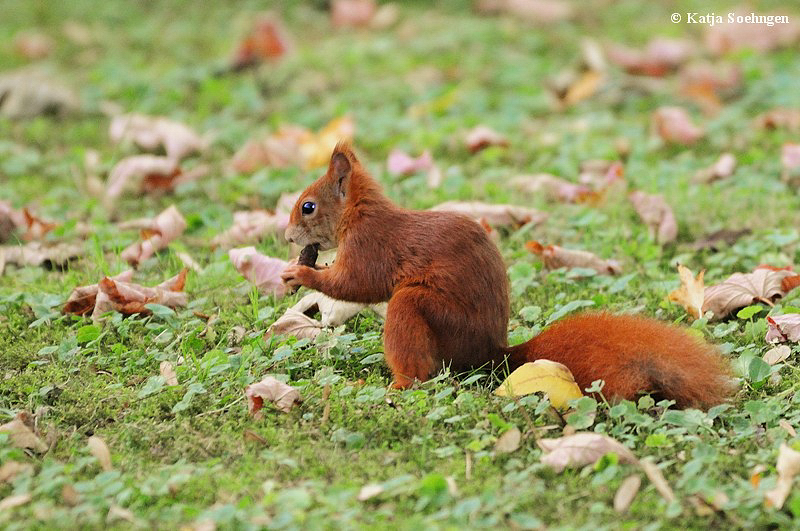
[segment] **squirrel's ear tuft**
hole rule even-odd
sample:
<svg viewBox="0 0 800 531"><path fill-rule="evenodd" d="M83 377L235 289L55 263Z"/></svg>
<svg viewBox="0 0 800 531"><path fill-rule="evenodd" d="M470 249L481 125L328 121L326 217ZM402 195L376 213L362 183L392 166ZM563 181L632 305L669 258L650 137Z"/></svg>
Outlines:
<svg viewBox="0 0 800 531"><path fill-rule="evenodd" d="M348 140L340 140L336 145L332 153L331 162L332 167L334 159L337 154L344 155L352 164L358 162L352 147Z"/></svg>
<svg viewBox="0 0 800 531"><path fill-rule="evenodd" d="M335 148L330 161L329 174L333 181L336 194L344 199L353 168L353 157L351 148L348 144L341 142Z"/></svg>

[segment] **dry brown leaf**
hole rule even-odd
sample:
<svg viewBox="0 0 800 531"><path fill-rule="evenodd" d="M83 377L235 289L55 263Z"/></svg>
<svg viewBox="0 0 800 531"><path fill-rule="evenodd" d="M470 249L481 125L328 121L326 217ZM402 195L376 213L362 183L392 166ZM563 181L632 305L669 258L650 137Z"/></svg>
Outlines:
<svg viewBox="0 0 800 531"><path fill-rule="evenodd" d="M703 270L695 277L692 271L679 263L678 269L681 285L679 288L671 292L668 297L670 301L674 302L684 307L691 316L696 319L700 318L704 312L703 310L705 298L704 274L706 270Z"/></svg>
<svg viewBox="0 0 800 531"><path fill-rule="evenodd" d="M509 144L507 138L489 127L484 125L479 125L468 131L465 137L466 146L471 153L475 153L485 148L492 146L507 147Z"/></svg>
<svg viewBox="0 0 800 531"><path fill-rule="evenodd" d="M362 487L359 492L357 496L357 500L363 502L378 496L384 492L384 487L379 484L369 484Z"/></svg>
<svg viewBox="0 0 800 531"><path fill-rule="evenodd" d="M787 421L785 419L781 419L779 422L779 426L783 429L792 437L796 437L797 435L796 431L792 425Z"/></svg>
<svg viewBox="0 0 800 531"><path fill-rule="evenodd" d="M769 130L778 129L786 129L792 132L800 131L800 109L777 107L758 116L755 121L756 125L760 128Z"/></svg>
<svg viewBox="0 0 800 531"><path fill-rule="evenodd" d="M672 502L676 500L674 493L664 477L660 469L656 463L649 458L639 460L639 465L661 496L668 502Z"/></svg>
<svg viewBox="0 0 800 531"><path fill-rule="evenodd" d="M788 341L795 342L800 342L800 314L788 314L777 316L769 316L766 318L768 325L768 329L765 338L766 342L771 343Z"/></svg>
<svg viewBox="0 0 800 531"><path fill-rule="evenodd" d="M731 153L723 153L720 157L714 164L707 168L698 172L695 176L694 181L700 183L709 183L729 177L734 173L737 163L735 156Z"/></svg>
<svg viewBox="0 0 800 531"><path fill-rule="evenodd" d="M494 446L494 450L496 454L503 454L512 453L518 449L520 445L522 435L519 429L515 427L512 427L504 432L497 440Z"/></svg>
<svg viewBox="0 0 800 531"><path fill-rule="evenodd" d="M520 226L528 223L539 224L547 218L547 214L531 208L513 205L484 203L476 201L469 202L463 201L446 201L430 209L434 211L456 212L472 218L478 221L483 220L492 226Z"/></svg>
<svg viewBox="0 0 800 531"><path fill-rule="evenodd" d="M332 0L330 5L331 11L331 22L334 28L352 28L365 27L369 26L373 18L377 12L377 4L375 0Z"/></svg>
<svg viewBox="0 0 800 531"><path fill-rule="evenodd" d="M786 360L791 353L791 349L786 345L781 345L772 348L764 354L763 359L766 362L770 365L774 365L781 362Z"/></svg>
<svg viewBox="0 0 800 531"><path fill-rule="evenodd" d="M260 411L263 407L265 400L274 403L277 408L281 411L287 413L294 407L295 403L300 403L302 400L297 389L282 382L271 376L267 376L260 382L248 385L244 391L248 401L248 409L251 414L259 418L261 415Z"/></svg>
<svg viewBox="0 0 800 531"><path fill-rule="evenodd" d="M26 59L31 60L35 60L44 58L50 55L54 46L53 40L46 34L38 31L30 30L25 30L15 34L13 40L13 47L15 52Z"/></svg>
<svg viewBox="0 0 800 531"><path fill-rule="evenodd" d="M20 236L23 241L29 241L41 239L48 232L57 227L56 223L46 221L33 215L28 207L21 210L14 209L8 201L0 201L0 243L10 240L13 232L16 231Z"/></svg>
<svg viewBox="0 0 800 531"><path fill-rule="evenodd" d="M149 155L145 154L126 157L121 160L111 169L107 180L104 198L104 205L110 209L116 201L126 190L136 188L142 189L144 180L149 178L168 179L175 179L181 172L177 161L163 156Z"/></svg>
<svg viewBox="0 0 800 531"><path fill-rule="evenodd" d="M160 375L164 378L166 385L171 386L175 386L179 385L179 384L175 370L173 366L170 362L165 360L160 363L159 369Z"/></svg>
<svg viewBox="0 0 800 531"><path fill-rule="evenodd" d="M615 275L620 273L622 269L620 263L615 260L604 260L587 251L565 249L559 246L553 245L544 246L540 243L536 241L527 241L526 248L532 253L540 256L544 264L546 269L557 269L563 267L570 268L583 268L594 269L597 273L607 275Z"/></svg>
<svg viewBox="0 0 800 531"><path fill-rule="evenodd" d="M207 147L207 142L186 125L163 117L143 115L134 113L115 117L111 121L109 132L112 142L117 143L131 142L146 151L155 151L162 148L166 153L166 158L176 163L188 155L199 152L203 152Z"/></svg>
<svg viewBox="0 0 800 531"><path fill-rule="evenodd" d="M116 311L125 315L129 315L137 313L149 314L150 310L146 308L147 304L158 304L173 308L187 305L187 294L182 291L184 287L188 269L184 269L177 275L154 287L147 287L131 283L119 281L106 277L99 282L99 289L92 314L92 318L95 322L100 319L102 315L110 311Z"/></svg>
<svg viewBox="0 0 800 531"><path fill-rule="evenodd" d="M96 300L99 290L99 284L91 284L93 285L79 286L74 288L62 310L63 313L69 313L79 315L84 315L91 314L94 309ZM134 272L133 270L126 270L111 278L118 281L127 282L131 282Z"/></svg>
<svg viewBox="0 0 800 531"><path fill-rule="evenodd" d="M550 24L570 18L573 13L572 4L563 0L476 0L474 7L477 12L485 14L505 14L520 18L527 21L540 24Z"/></svg>
<svg viewBox="0 0 800 531"><path fill-rule="evenodd" d="M24 449L30 449L40 453L44 452L48 450L48 445L41 440L33 430L34 428L32 419L30 414L24 411L17 414L14 419L0 426L0 433L8 433L10 442L13 446Z"/></svg>
<svg viewBox="0 0 800 531"><path fill-rule="evenodd" d="M661 77L673 71L689 58L693 44L685 40L656 37L648 43L644 50L638 50L620 45L611 46L608 51L608 56L610 60L631 74Z"/></svg>
<svg viewBox="0 0 800 531"><path fill-rule="evenodd" d="M550 439L538 439L537 443L543 452L541 462L549 466L556 472L560 472L569 467L580 467L594 463L609 452L617 455L621 463L637 463L638 461L628 448L612 438L602 434L587 432L580 432L565 437Z"/></svg>
<svg viewBox="0 0 800 531"><path fill-rule="evenodd" d="M632 475L623 480L614 496L613 505L614 510L618 513L623 513L627 511L638 492L641 485L641 477L638 475Z"/></svg>
<svg viewBox="0 0 800 531"><path fill-rule="evenodd" d="M246 279L257 287L262 293L282 297L288 292L288 287L281 281L281 274L289 263L283 260L261 254L253 246L228 250L229 257L234 266Z"/></svg>
<svg viewBox="0 0 800 531"><path fill-rule="evenodd" d="M800 25L794 17L789 16L787 23L777 23L770 27L766 27L762 24L752 22L740 17L749 17L754 13L750 7L745 6L732 10L725 17L724 22L711 25L707 28L705 36L705 43L711 54L720 55L742 49L751 49L761 52L765 52L794 44L800 37ZM770 13L758 12L758 16L786 16L786 13ZM735 17L730 23L727 17L731 14Z"/></svg>
<svg viewBox="0 0 800 531"><path fill-rule="evenodd" d="M773 306L774 301L785 294L782 288L782 281L785 277L795 275L790 271L774 271L766 269L757 269L749 274L735 273L723 282L705 289L705 296L704 311L711 310L717 318L722 318L736 310L758 302Z"/></svg>
<svg viewBox="0 0 800 531"><path fill-rule="evenodd" d="M264 61L274 61L282 58L292 50L292 43L284 23L276 13L265 13L258 16L251 30L238 45L231 64L231 70L238 71L256 65Z"/></svg>
<svg viewBox="0 0 800 531"><path fill-rule="evenodd" d="M723 100L734 95L740 87L742 82L742 73L739 65L727 63L719 64L713 64L705 62L701 62L689 65L680 72L681 95L699 106L708 115L713 115L720 111L723 105Z"/></svg>
<svg viewBox="0 0 800 531"><path fill-rule="evenodd" d="M283 335L291 335L300 339L306 338L313 339L322 331L322 324L318 321L309 317L302 312L289 308L283 315L270 326L265 335L265 339L274 335L278 336Z"/></svg>
<svg viewBox="0 0 800 531"><path fill-rule="evenodd" d="M91 436L88 438L87 445L91 453L98 461L98 462L105 472L113 469L110 451L107 445L103 439L97 436Z"/></svg>
<svg viewBox="0 0 800 531"><path fill-rule="evenodd" d="M137 242L122 251L120 256L134 267L151 256L159 250L167 247L169 243L183 233L187 225L186 221L175 206L171 205L152 220L147 228L142 230L143 241Z"/></svg>
<svg viewBox="0 0 800 531"><path fill-rule="evenodd" d="M800 472L800 452L794 450L783 442L779 450L776 467L778 474L778 479L775 487L765 493L765 504L769 507L773 507L780 510L791 491L795 476Z"/></svg>
<svg viewBox="0 0 800 531"><path fill-rule="evenodd" d="M537 174L533 175L521 175L511 179L510 184L516 188L532 194L542 194L550 200L564 202L576 203L584 200L594 193L592 188L586 185L573 183L549 174Z"/></svg>
<svg viewBox="0 0 800 531"><path fill-rule="evenodd" d="M19 267L44 265L49 268L60 268L64 266L70 261L84 254L84 243L67 243L45 244L34 241L21 246L8 245L0 247L0 275L2 275L5 265L13 264Z"/></svg>
<svg viewBox="0 0 800 531"><path fill-rule="evenodd" d="M32 497L29 493L10 495L0 501L0 512L8 510L26 504L31 501Z"/></svg>
<svg viewBox="0 0 800 531"><path fill-rule="evenodd" d="M654 127L658 134L665 142L683 145L690 145L696 142L705 135L705 131L693 124L691 118L686 110L680 107L660 107L654 112L653 117Z"/></svg>
<svg viewBox="0 0 800 531"><path fill-rule="evenodd" d="M289 214L278 213L272 214L264 210L256 210L252 211L239 211L233 213L233 225L224 232L219 234L212 239L212 246L226 248L255 243L270 235L277 235L282 237L289 221Z"/></svg>
<svg viewBox="0 0 800 531"><path fill-rule="evenodd" d="M24 69L6 73L0 77L0 115L13 119L31 118L40 115L62 115L78 110L78 97L69 89L55 81L41 71L29 69Z"/></svg>
<svg viewBox="0 0 800 531"><path fill-rule="evenodd" d="M33 465L26 463L22 463L15 461L5 461L0 468L0 485L8 482L12 482L15 477L20 474L29 472L33 470Z"/></svg>
<svg viewBox="0 0 800 531"><path fill-rule="evenodd" d="M677 222L671 207L667 204L662 195L658 195L648 194L641 191L636 191L629 194L629 199L637 212L643 221L649 228L651 236L655 238L658 243L663 244L670 243L676 240L678 232Z"/></svg>

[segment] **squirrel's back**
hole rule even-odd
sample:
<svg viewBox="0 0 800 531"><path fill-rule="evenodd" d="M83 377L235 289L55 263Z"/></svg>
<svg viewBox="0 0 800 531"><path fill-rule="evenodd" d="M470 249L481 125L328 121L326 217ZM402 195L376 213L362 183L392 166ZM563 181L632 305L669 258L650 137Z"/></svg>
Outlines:
<svg viewBox="0 0 800 531"><path fill-rule="evenodd" d="M569 368L582 390L590 386L595 379L605 380L604 397L634 400L639 392L649 392L657 399L674 399L678 407L697 407L705 409L724 401L733 389L729 366L716 347L680 328L648 318L630 315L614 315L606 313L586 313L559 320L529 342L508 349L512 368L537 359L547 359L564 364Z"/></svg>

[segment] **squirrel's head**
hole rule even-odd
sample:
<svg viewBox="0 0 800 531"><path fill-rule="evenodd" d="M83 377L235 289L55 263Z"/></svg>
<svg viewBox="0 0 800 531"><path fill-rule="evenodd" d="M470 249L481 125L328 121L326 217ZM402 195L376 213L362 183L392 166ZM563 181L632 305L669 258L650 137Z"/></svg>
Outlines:
<svg viewBox="0 0 800 531"><path fill-rule="evenodd" d="M286 239L301 246L318 244L321 251L337 247L337 231L349 194L351 178L354 172L360 170L360 165L351 148L346 142L339 142L333 151L327 172L308 187L300 196L291 212L289 223L285 232Z"/></svg>

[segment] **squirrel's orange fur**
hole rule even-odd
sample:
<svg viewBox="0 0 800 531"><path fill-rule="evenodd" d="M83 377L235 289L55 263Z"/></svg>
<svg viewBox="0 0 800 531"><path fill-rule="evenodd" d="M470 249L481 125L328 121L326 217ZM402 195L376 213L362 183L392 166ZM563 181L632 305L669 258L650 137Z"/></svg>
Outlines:
<svg viewBox="0 0 800 531"><path fill-rule="evenodd" d="M457 371L507 361L511 368L541 358L566 364L582 389L603 378L605 397L633 399L638 392L650 392L659 397L675 400L678 407L709 407L724 400L730 391L728 365L714 347L675 327L642 317L586 314L561 320L528 342L511 348L506 346L509 305L508 279L501 255L479 223L456 213L406 210L392 203L359 163L350 146L340 143L334 150L328 172L302 193L292 212L285 237L302 246L317 244L322 250L337 247L337 258L330 268L319 270L301 265L289 266L282 276L289 286L304 285L337 299L368 303L389 301L384 333L385 356L394 376L394 388L408 388L416 380L427 380L445 364Z"/></svg>

